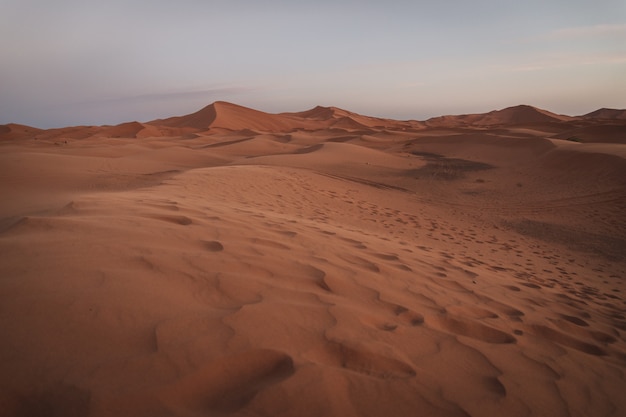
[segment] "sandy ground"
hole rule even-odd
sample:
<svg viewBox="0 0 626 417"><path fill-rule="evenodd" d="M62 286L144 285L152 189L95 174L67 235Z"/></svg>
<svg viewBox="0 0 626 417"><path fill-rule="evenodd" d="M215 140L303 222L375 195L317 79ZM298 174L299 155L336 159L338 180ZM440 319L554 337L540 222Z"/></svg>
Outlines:
<svg viewBox="0 0 626 417"><path fill-rule="evenodd" d="M110 127L85 127L43 131L10 124L0 134L0 416L622 416L626 411L626 130L625 122L578 120L522 107L488 115L440 118L425 122L400 122L370 118L334 108L316 108L307 112L272 115L218 102L193 115Z"/></svg>

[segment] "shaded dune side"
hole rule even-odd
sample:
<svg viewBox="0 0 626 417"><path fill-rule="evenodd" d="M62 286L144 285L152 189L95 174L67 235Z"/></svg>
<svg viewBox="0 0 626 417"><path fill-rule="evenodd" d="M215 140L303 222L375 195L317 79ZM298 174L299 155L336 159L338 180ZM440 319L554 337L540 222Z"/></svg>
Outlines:
<svg viewBox="0 0 626 417"><path fill-rule="evenodd" d="M477 125L500 125L523 124L530 124L552 122L567 121L572 119L572 117L554 114L548 111L525 105L510 107L502 110L490 112L486 114L474 123Z"/></svg>
<svg viewBox="0 0 626 417"><path fill-rule="evenodd" d="M98 137L123 138L133 138L156 137L162 136L161 131L156 127L137 122L130 122L114 126L105 128L93 136Z"/></svg>
<svg viewBox="0 0 626 417"><path fill-rule="evenodd" d="M559 139L563 139L577 142L592 143L617 143L622 144L626 143L626 122L617 123L613 122L599 125L595 124L590 126L579 127L559 133L552 137Z"/></svg>
<svg viewBox="0 0 626 417"><path fill-rule="evenodd" d="M626 110L621 109L602 108L584 115L582 117L586 118L595 119L622 120L626 120Z"/></svg>

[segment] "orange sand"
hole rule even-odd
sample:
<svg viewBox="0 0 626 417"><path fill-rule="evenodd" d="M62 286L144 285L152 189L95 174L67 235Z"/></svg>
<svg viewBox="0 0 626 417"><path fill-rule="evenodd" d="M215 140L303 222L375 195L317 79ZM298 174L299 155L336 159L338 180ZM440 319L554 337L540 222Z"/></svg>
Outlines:
<svg viewBox="0 0 626 417"><path fill-rule="evenodd" d="M220 101L189 116L115 126L40 130L18 125L0 126L0 370L0 416L623 416L626 410L626 122L618 118L566 117L524 105L482 115L448 116L423 122L377 119L323 106L301 113L267 114Z"/></svg>

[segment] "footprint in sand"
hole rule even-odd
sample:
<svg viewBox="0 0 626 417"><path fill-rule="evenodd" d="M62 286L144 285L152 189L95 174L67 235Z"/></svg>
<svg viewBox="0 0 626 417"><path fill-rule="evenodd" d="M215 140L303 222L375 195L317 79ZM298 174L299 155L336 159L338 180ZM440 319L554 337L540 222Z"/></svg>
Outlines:
<svg viewBox="0 0 626 417"><path fill-rule="evenodd" d="M384 323L377 327L381 330L386 331L393 331L397 329L398 327L398 325L389 323Z"/></svg>
<svg viewBox="0 0 626 417"><path fill-rule="evenodd" d="M326 279L326 275L327 275L325 271L314 266L309 264L301 264L300 267L303 271L305 275L311 279L315 284L318 287L327 292L332 292L332 290L328 283Z"/></svg>
<svg viewBox="0 0 626 417"><path fill-rule="evenodd" d="M372 253L372 254L372 255L380 259L388 261L399 261L399 258L397 254L374 253Z"/></svg>
<svg viewBox="0 0 626 417"><path fill-rule="evenodd" d="M489 343L498 344L507 344L516 342L516 338L509 334L483 324L478 321L465 319L460 317L454 317L446 314L428 320L428 323L435 325L435 327L456 335L463 336Z"/></svg>
<svg viewBox="0 0 626 417"><path fill-rule="evenodd" d="M182 225L189 225L193 223L193 222L190 218L185 216L169 215L162 215L158 216L149 216L155 219L160 220L171 223Z"/></svg>
<svg viewBox="0 0 626 417"><path fill-rule="evenodd" d="M451 306L445 309L447 312L453 315L458 316L463 316L475 319L496 318L500 317L496 313L490 310L473 305L463 305L461 306Z"/></svg>
<svg viewBox="0 0 626 417"><path fill-rule="evenodd" d="M438 278L432 280L432 281L441 287L450 290L460 292L471 292L471 290L454 280L445 279L440 277Z"/></svg>
<svg viewBox="0 0 626 417"><path fill-rule="evenodd" d="M411 326L416 326L421 325L424 321L424 316L405 307L401 305L386 301L382 300L379 293L377 300L381 306L389 311L395 316L402 322ZM390 330L388 329L382 329L385 330Z"/></svg>
<svg viewBox="0 0 626 417"><path fill-rule="evenodd" d="M401 263L400 259L398 255L393 253L383 253L371 252L371 256L387 261L391 262L389 265L400 270L410 272L414 271L410 267L402 263Z"/></svg>
<svg viewBox="0 0 626 417"><path fill-rule="evenodd" d="M298 235L298 233L293 231L278 231L276 232L282 235L286 236L290 238L292 238Z"/></svg>
<svg viewBox="0 0 626 417"><path fill-rule="evenodd" d="M558 315L564 320L565 320L578 326L588 327L589 325L586 321L578 317L562 314Z"/></svg>
<svg viewBox="0 0 626 417"><path fill-rule="evenodd" d="M291 249L290 247L279 242L271 240L259 238L253 238L249 240L251 241L250 242L256 245L258 245L270 248L277 249L287 250Z"/></svg>
<svg viewBox="0 0 626 417"><path fill-rule="evenodd" d="M347 254L343 254L337 255L342 259L347 262L351 264L372 272L380 272L380 268L376 264L358 256L345 253Z"/></svg>
<svg viewBox="0 0 626 417"><path fill-rule="evenodd" d="M483 305L509 317L510 318L519 320L519 318L525 315L524 312L509 305L493 299L487 296L477 294L476 296Z"/></svg>
<svg viewBox="0 0 626 417"><path fill-rule="evenodd" d="M360 249L366 249L367 247L360 241L348 238L342 237L340 237L340 239L354 246L355 248Z"/></svg>
<svg viewBox="0 0 626 417"><path fill-rule="evenodd" d="M224 250L224 246L218 241L202 241L204 248L212 252L217 252L222 251Z"/></svg>
<svg viewBox="0 0 626 417"><path fill-rule="evenodd" d="M390 357L361 348L348 346L347 344L335 341L329 341L323 349L311 351L307 355L312 361L321 363L359 373L372 377L383 379L402 379L414 377L416 373L412 366L398 359Z"/></svg>
<svg viewBox="0 0 626 417"><path fill-rule="evenodd" d="M601 348L594 344L585 342L547 326L543 325L529 325L527 332L544 338L554 343L572 348L579 351L592 355L599 356L603 356L607 353Z"/></svg>

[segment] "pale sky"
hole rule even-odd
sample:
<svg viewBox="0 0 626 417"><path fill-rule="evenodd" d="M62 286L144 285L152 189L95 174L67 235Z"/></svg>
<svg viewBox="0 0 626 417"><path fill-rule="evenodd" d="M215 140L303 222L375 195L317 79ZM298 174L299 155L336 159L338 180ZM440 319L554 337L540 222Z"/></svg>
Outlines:
<svg viewBox="0 0 626 417"><path fill-rule="evenodd" d="M0 0L0 124L12 122L44 128L78 125L116 124L133 120L144 121L193 112L218 99L269 112L304 111L317 105L336 106L367 115L421 120L440 115L484 112L525 103L563 114L580 115L603 107L626 108L626 0L477 0L473 1L331 0Z"/></svg>

